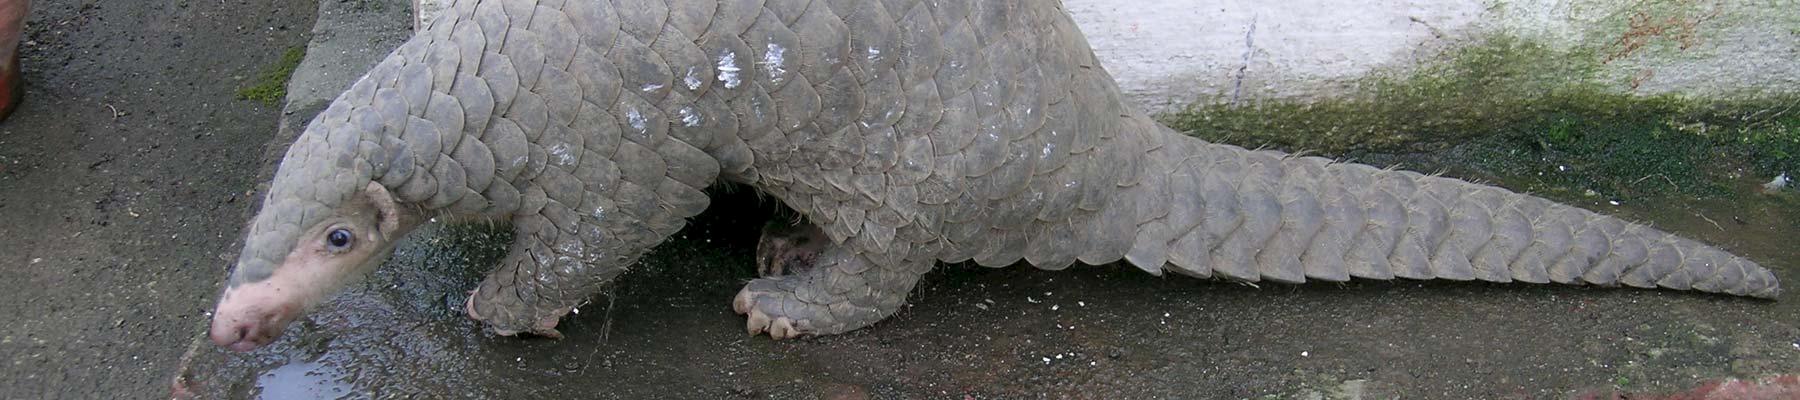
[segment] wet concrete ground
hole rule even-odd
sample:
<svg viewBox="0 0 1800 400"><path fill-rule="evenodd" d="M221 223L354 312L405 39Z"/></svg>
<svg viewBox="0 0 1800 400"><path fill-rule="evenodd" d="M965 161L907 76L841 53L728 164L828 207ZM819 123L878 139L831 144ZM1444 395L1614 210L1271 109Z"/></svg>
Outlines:
<svg viewBox="0 0 1800 400"><path fill-rule="evenodd" d="M462 291L479 281L478 266L497 257L504 233L484 227L448 227L416 237L369 281L336 300L267 350L197 370L203 385L237 397L312 398L324 393L352 398L430 397L507 398L1236 398L1462 398L1558 398L1621 387L1632 391L1669 392L1707 380L1800 371L1800 335L1792 296L1773 302L1660 291L1432 282L1365 282L1253 288L1239 284L1147 276L1130 268L1092 267L1060 272L944 265L921 285L901 314L874 327L840 336L781 342L747 336L726 303L752 271L750 253L766 206L711 211L673 242L665 244L614 289L564 322L562 341L487 336L460 314ZM1737 213L1694 203L1645 215L1624 211L1703 238L1724 241L1752 258L1769 261L1791 279L1793 250L1778 238L1793 237L1794 207L1786 203ZM1769 221L1714 234L1687 224L1691 213ZM756 204L755 197L740 193L714 204Z"/></svg>
<svg viewBox="0 0 1800 400"><path fill-rule="evenodd" d="M289 46L301 45L318 9L312 2L229 0L102 1L98 0L33 0L21 52L26 85L24 104L0 127L0 399L156 398L166 396L169 378L185 348L203 322L245 219L255 172L273 132L280 108L234 98L235 91L248 85Z"/></svg>
<svg viewBox="0 0 1800 400"><path fill-rule="evenodd" d="M1262 286L1145 275L1129 267L1090 267L1058 272L946 265L921 282L906 310L871 328L833 337L778 342L746 335L727 302L751 273L755 230L771 209L744 190L717 189L714 208L561 326L564 340L494 337L461 314L462 299L502 248L504 228L438 225L416 234L377 273L292 326L282 340L253 354L235 354L200 345L183 371L181 353L196 338L233 250L265 142L279 140L275 120L304 121L307 106L285 116L228 97L236 85L217 77L253 74L301 36L271 28L310 22L308 13L253 3L214 4L210 1L128 4L44 0L33 24L49 27L70 16L109 22L69 30L67 45L40 47L33 103L0 127L0 235L0 261L14 279L0 281L0 304L23 305L4 314L0 398L156 398L166 396L169 379L182 370L203 398L1535 398L1561 398L1599 391L1670 392L1717 378L1800 372L1800 300L1792 290L1773 302L1665 291L1435 282L1381 282ZM1578 202L1582 206L1641 221L1730 249L1777 270L1788 283L1800 277L1793 238L1800 235L1800 200L1746 195L1743 201ZM215 40L184 40L182 52L160 53L114 40L140 34L147 41L235 32L232 21L259 21L242 34ZM107 104L127 104L134 113L112 121Z"/></svg>

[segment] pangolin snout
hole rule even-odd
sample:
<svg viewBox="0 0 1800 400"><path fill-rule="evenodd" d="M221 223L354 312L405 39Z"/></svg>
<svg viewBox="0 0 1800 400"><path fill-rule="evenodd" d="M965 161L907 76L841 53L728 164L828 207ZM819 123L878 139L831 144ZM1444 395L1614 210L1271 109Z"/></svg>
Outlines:
<svg viewBox="0 0 1800 400"><path fill-rule="evenodd" d="M227 302L219 307L213 321L210 331L210 338L216 345L240 352L248 352L268 344L280 337L286 326L295 316L296 307L281 305L270 307L254 307L238 308L230 307L231 303Z"/></svg>

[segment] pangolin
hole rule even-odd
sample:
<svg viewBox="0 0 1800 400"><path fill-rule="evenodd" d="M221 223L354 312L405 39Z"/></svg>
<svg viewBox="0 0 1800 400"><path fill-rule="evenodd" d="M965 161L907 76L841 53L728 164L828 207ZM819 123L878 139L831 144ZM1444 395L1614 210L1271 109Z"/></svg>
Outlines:
<svg viewBox="0 0 1800 400"><path fill-rule="evenodd" d="M361 78L312 121L285 153L218 304L210 334L216 344L246 351L271 342L295 316L386 258L396 241L432 218L509 224L516 234L507 255L469 295L466 313L501 334L556 335L556 321L709 205L704 188L724 180L753 187L800 213L829 239L806 259L813 264L749 282L732 301L750 331L780 338L845 332L872 324L896 312L920 277L941 261L1005 267L1023 260L1043 270L1122 261L1150 273L1287 283L1404 278L1661 287L1774 298L1779 286L1769 270L1723 251L1641 225L1490 186L1399 170L1211 143L1170 130L1127 102L1057 0L459 0Z"/></svg>

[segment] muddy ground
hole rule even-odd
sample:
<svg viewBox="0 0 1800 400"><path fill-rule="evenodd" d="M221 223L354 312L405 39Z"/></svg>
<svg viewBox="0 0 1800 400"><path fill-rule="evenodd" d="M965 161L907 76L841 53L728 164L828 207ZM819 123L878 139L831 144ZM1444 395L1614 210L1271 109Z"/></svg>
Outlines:
<svg viewBox="0 0 1800 400"><path fill-rule="evenodd" d="M563 341L493 337L461 315L462 292L475 284L506 234L487 227L439 226L414 235L378 273L298 322L271 347L244 356L199 346L187 375L206 398L952 398L1557 398L1598 391L1668 392L1721 378L1800 372L1800 298L1792 290L1774 302L1672 292L1517 285L1393 282L1251 287L1230 283L1147 276L1129 268L1091 267L1059 272L943 265L915 290L910 307L871 328L833 337L781 342L747 336L726 303L750 273L755 229L772 207L743 190L718 188L715 208L648 258L612 290L563 323ZM198 336L235 246L280 119L305 120L258 102L233 98L290 48L307 42L317 3L203 0L124 2L37 1L25 50L29 102L0 129L0 266L9 278L0 280L1 398L165 398L184 351ZM1800 203L1791 197L1743 196L1737 201L1588 199L1577 205L1638 220L1725 247L1777 270L1785 281L1800 279L1792 238L1800 234ZM1733 183L1747 194L1756 182Z"/></svg>

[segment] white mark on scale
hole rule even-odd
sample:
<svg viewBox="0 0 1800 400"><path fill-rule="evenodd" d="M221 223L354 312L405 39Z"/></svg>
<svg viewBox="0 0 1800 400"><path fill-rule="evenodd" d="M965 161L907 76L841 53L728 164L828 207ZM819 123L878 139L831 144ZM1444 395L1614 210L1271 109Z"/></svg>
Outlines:
<svg viewBox="0 0 1800 400"><path fill-rule="evenodd" d="M567 143L557 143L549 148L549 153L557 158L559 164L564 166L573 165L575 160L573 155L570 151Z"/></svg>
<svg viewBox="0 0 1800 400"><path fill-rule="evenodd" d="M867 59L870 61L876 61L880 58L881 52L880 50L872 46L867 48Z"/></svg>
<svg viewBox="0 0 1800 400"><path fill-rule="evenodd" d="M647 133L647 120L637 109L632 109L627 113L628 123L640 133Z"/></svg>
<svg viewBox="0 0 1800 400"><path fill-rule="evenodd" d="M731 52L726 52L720 58L717 65L718 74L717 79L725 84L725 88L729 89L738 87L741 83L738 73L742 70L735 65L736 61L735 53Z"/></svg>
<svg viewBox="0 0 1800 400"><path fill-rule="evenodd" d="M778 44L771 43L766 46L767 50L763 58L762 64L766 66L772 82L780 83L785 72L783 65L785 49Z"/></svg>
<svg viewBox="0 0 1800 400"><path fill-rule="evenodd" d="M661 84L647 84L640 89L645 92L650 92L658 90L665 86Z"/></svg>
<svg viewBox="0 0 1800 400"><path fill-rule="evenodd" d="M685 106L678 111L678 112L685 127L694 127L699 125L703 118L690 106Z"/></svg>
<svg viewBox="0 0 1800 400"><path fill-rule="evenodd" d="M696 90L702 85L702 81L696 74L697 67L690 66L687 70L687 72L683 81L686 86L689 90Z"/></svg>

